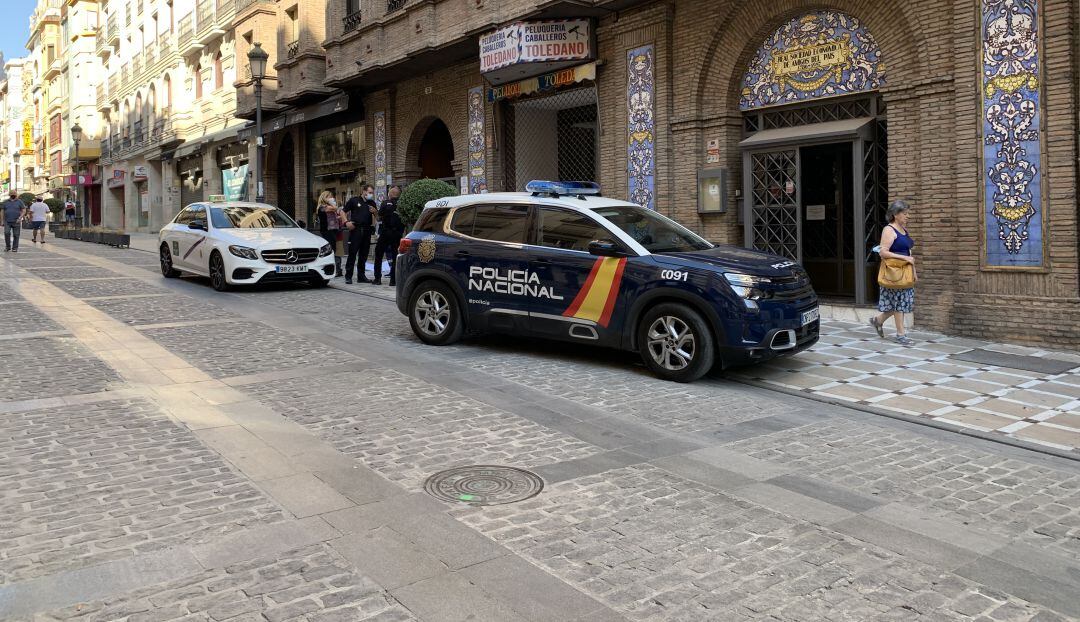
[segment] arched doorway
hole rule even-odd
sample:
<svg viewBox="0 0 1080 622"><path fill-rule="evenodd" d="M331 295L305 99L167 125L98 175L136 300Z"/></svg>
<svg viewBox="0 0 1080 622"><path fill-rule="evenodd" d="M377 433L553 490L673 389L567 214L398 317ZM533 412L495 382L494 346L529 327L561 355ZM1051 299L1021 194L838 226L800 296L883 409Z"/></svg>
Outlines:
<svg viewBox="0 0 1080 622"><path fill-rule="evenodd" d="M876 296L877 255L870 250L877 243L887 198L885 114L876 91L885 83L885 66L874 38L857 18L838 11L820 10L798 14L781 24L755 51L741 77L738 105L744 121L744 139L741 143L743 166L743 192L748 205L744 226L745 245L799 261L806 269L818 294L864 303Z"/></svg>
<svg viewBox="0 0 1080 622"><path fill-rule="evenodd" d="M295 149L291 134L286 134L279 145L276 171L278 191L277 196L277 206L295 218L300 217L307 217L310 225L310 214L297 214L295 203Z"/></svg>
<svg viewBox="0 0 1080 622"><path fill-rule="evenodd" d="M449 130L443 121L437 118L428 125L419 144L417 165L420 167L421 177L448 180L453 186L455 176L453 168L454 150L453 141Z"/></svg>

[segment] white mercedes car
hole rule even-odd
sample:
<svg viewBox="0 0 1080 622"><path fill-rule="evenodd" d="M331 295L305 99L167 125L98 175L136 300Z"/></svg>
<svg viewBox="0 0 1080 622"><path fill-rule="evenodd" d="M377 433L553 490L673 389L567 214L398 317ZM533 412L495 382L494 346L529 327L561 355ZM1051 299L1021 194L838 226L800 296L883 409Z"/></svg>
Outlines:
<svg viewBox="0 0 1080 622"><path fill-rule="evenodd" d="M275 207L261 203L225 201L219 196L212 196L210 201L191 204L179 212L172 222L163 227L159 234L159 251L161 271L164 277L172 278L184 273L208 276L215 290L224 291L235 285L288 281L309 283L314 286L326 286L335 272L333 249L321 238L301 228L289 215Z"/></svg>

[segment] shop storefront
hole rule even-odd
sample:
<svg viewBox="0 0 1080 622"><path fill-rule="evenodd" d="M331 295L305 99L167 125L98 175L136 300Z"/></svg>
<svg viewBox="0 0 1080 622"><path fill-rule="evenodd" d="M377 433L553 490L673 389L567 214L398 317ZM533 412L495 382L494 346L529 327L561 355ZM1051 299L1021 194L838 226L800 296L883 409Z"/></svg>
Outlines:
<svg viewBox="0 0 1080 622"><path fill-rule="evenodd" d="M478 178L475 156L474 107L484 103L495 106L501 128L503 187L508 190L521 190L530 179L596 180L599 174L599 104L596 85L595 40L592 23L588 18L518 22L480 37L480 70L488 86L483 100L475 101L470 95L470 178ZM470 191L477 191L477 184L470 184Z"/></svg>
<svg viewBox="0 0 1080 622"><path fill-rule="evenodd" d="M308 171L309 191L307 196L309 208L307 218L310 223L315 222L310 210L316 204L321 192L333 191L339 205L344 205L349 198L360 195L361 185L368 182L366 169L365 130L363 119L342 125L329 121L333 125L326 127L326 123L309 124L307 134ZM321 129L314 128L322 125Z"/></svg>
<svg viewBox="0 0 1080 622"><path fill-rule="evenodd" d="M106 187L110 197L109 200L111 206L115 206L115 209L110 212L110 222L116 222L121 229L125 226L126 220L126 206L125 195L126 171L119 168L112 169L112 175L106 180ZM93 224L100 224L100 213L96 217L92 215L91 220Z"/></svg>
<svg viewBox="0 0 1080 622"><path fill-rule="evenodd" d="M178 151L181 156L175 163L177 175L180 183L180 207L204 200L204 192L203 165L201 152L182 154Z"/></svg>
<svg viewBox="0 0 1080 622"><path fill-rule="evenodd" d="M247 181L249 170L248 151L244 145L236 142L216 148L217 164L220 171L222 193L228 201L242 201L253 200L254 197L248 197L247 190L248 186Z"/></svg>
<svg viewBox="0 0 1080 622"><path fill-rule="evenodd" d="M131 178L137 199L137 217L136 226L143 228L148 227L150 222L151 200L148 184L148 171L146 165L137 165L133 167Z"/></svg>

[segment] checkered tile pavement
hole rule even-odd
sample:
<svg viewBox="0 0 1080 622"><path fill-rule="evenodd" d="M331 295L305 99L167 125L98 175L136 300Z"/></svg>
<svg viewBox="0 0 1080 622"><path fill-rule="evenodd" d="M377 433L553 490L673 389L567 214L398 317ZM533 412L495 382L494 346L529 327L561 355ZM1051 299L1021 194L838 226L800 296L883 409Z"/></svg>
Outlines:
<svg viewBox="0 0 1080 622"><path fill-rule="evenodd" d="M916 331L909 334L917 343L909 348L878 337L869 326L836 321L823 321L821 340L811 351L734 372L738 377L832 401L849 402L854 406L895 412L1002 435L1063 450L1080 453L1080 354L1055 352L1017 346L997 344ZM1044 357L1077 364L1065 373L1049 374L961 360L953 356L976 349L982 349L1022 356Z"/></svg>

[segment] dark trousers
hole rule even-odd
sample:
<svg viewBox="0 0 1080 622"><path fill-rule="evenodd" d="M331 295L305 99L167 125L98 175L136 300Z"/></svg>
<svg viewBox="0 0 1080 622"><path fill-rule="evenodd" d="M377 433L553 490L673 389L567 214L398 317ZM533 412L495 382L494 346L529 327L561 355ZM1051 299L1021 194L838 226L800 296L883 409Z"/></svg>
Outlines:
<svg viewBox="0 0 1080 622"><path fill-rule="evenodd" d="M348 256L345 274L347 280L351 280L355 266L359 265L359 269L358 280L362 282L367 280L365 264L370 251L372 230L370 226L359 226L349 232L349 247Z"/></svg>
<svg viewBox="0 0 1080 622"><path fill-rule="evenodd" d="M21 224L17 221L15 222L6 222L4 230L5 248L12 250L18 250L19 242L21 231Z"/></svg>
<svg viewBox="0 0 1080 622"><path fill-rule="evenodd" d="M378 240L375 247L374 268L374 277L377 282L381 279L382 263L384 256L390 265L389 272L389 280L394 283L395 275L395 262L400 238L387 238L381 236Z"/></svg>
<svg viewBox="0 0 1080 622"><path fill-rule="evenodd" d="M342 272L341 260L342 258L336 254L337 244L337 230L327 230L320 233L325 241L329 244L332 250L335 254L335 259L336 275L340 276Z"/></svg>

